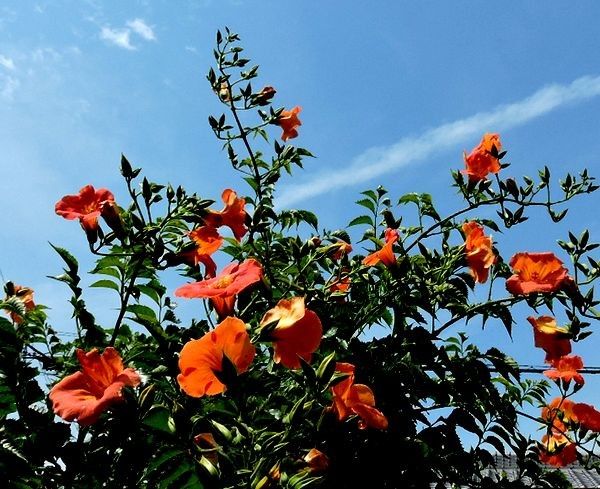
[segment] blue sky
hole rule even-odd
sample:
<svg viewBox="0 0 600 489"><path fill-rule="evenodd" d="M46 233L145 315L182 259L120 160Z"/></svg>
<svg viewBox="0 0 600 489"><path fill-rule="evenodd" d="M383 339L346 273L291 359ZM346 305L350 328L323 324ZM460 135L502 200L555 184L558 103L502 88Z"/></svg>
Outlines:
<svg viewBox="0 0 600 489"><path fill-rule="evenodd" d="M3 1L0 10L0 205L0 265L4 278L35 287L37 300L52 307L50 314L59 330L69 330L65 289L44 277L59 272L60 262L46 242L50 241L73 250L89 270L84 238L77 225L54 216L54 202L88 183L113 190L119 200L126 197L117 168L121 151L154 181L182 184L206 197L217 199L222 189L231 185L243 194L247 189L235 177L205 121L208 115L221 110L206 81L216 29L227 25L241 34L248 55L261 65L260 83L277 87L277 106L302 106L300 136L295 142L318 155L296 179L283 181L279 203L317 211L325 228L341 228L360 210L354 204L359 191L384 183L394 197L412 191L433 193L442 210L450 211L462 205L450 188L450 168L460 168L462 151L474 147L483 132L500 131L512 166L505 173L516 176L535 173L547 164L556 176L586 167L599 175L600 136L600 38L597 34L598 2L523 1L511 6L488 2L456 1L384 2L344 1L179 1L11 1ZM587 227L599 240L598 194L575 203L565 224L553 227L540 213L539 219L495 238L505 257L522 250L557 250L556 242L569 228L578 233ZM497 326L473 333L484 346L500 345L526 363L541 363L543 354L533 355L531 333L525 310L510 344ZM590 364L600 364L595 353L598 340L595 334L575 350ZM113 314L102 291L89 292L100 319ZM589 401L600 403L600 386L590 379L590 387L580 393Z"/></svg>

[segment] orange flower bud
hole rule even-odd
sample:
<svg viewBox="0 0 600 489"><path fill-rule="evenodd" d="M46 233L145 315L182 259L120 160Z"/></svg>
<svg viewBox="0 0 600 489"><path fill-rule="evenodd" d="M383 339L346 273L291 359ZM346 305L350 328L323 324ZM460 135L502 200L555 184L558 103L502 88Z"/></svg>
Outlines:
<svg viewBox="0 0 600 489"><path fill-rule="evenodd" d="M35 308L35 304L33 298L34 291L30 288L14 284L8 281L5 287L6 293L6 299L15 298L22 302L27 312ZM18 324L22 322L23 318L17 313L12 311L8 313L13 321Z"/></svg>
<svg viewBox="0 0 600 489"><path fill-rule="evenodd" d="M218 91L219 98L224 102L229 102L231 99L230 95L230 91L228 82L221 82L220 87Z"/></svg>
<svg viewBox="0 0 600 489"><path fill-rule="evenodd" d="M260 106L264 106L269 104L276 93L276 91L273 87L269 86L265 86L261 91L253 96L253 102Z"/></svg>
<svg viewBox="0 0 600 489"><path fill-rule="evenodd" d="M316 448L312 448L307 454L304 458L304 460L308 466L310 473L316 473L323 472L327 470L329 466L329 458L322 452Z"/></svg>

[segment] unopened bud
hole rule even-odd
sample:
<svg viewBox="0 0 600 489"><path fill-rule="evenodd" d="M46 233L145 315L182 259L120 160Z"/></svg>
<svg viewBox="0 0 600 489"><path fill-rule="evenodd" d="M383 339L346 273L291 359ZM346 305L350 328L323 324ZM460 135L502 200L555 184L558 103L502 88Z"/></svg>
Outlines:
<svg viewBox="0 0 600 489"><path fill-rule="evenodd" d="M307 454L304 458L310 472L315 473L324 472L329 466L329 458L322 452L316 448L312 448Z"/></svg>
<svg viewBox="0 0 600 489"><path fill-rule="evenodd" d="M230 94L230 90L229 86L227 82L222 82L219 89L218 94L220 99L224 102L229 102L231 99Z"/></svg>
<svg viewBox="0 0 600 489"><path fill-rule="evenodd" d="M310 248L316 248L321 245L322 240L317 236L313 236L315 237L311 237L308 241L308 244Z"/></svg>
<svg viewBox="0 0 600 489"><path fill-rule="evenodd" d="M269 104L276 93L276 91L273 87L269 86L265 86L261 91L253 96L253 102L260 106L265 106Z"/></svg>
<svg viewBox="0 0 600 489"><path fill-rule="evenodd" d="M101 215L106 223L115 233L119 239L123 238L125 233L122 219L121 218L119 210L115 203L111 201L106 201L103 206Z"/></svg>

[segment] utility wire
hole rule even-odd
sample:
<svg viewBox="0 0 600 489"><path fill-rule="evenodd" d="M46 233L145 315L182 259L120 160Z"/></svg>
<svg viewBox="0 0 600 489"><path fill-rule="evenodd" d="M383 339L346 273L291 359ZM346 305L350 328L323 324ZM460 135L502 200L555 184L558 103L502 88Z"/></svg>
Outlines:
<svg viewBox="0 0 600 489"><path fill-rule="evenodd" d="M551 366L527 365L519 364L518 367L520 373L543 373L544 371L551 370ZM596 374L600 374L600 367L592 366L577 370L580 374L589 374L593 375ZM499 370L491 366L490 370L496 372Z"/></svg>

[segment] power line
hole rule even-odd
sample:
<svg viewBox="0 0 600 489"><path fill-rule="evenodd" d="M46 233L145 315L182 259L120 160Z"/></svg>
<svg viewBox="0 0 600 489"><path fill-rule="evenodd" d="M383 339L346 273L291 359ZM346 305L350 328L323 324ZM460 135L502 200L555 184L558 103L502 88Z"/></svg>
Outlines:
<svg viewBox="0 0 600 489"><path fill-rule="evenodd" d="M542 373L545 371L550 370L553 368L550 366L528 365L519 364L518 367L520 373ZM578 373L585 374L589 374L593 375L596 374L600 374L600 367L592 366L577 370ZM492 368L489 370L497 372L499 370L495 368Z"/></svg>

